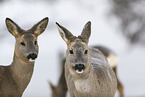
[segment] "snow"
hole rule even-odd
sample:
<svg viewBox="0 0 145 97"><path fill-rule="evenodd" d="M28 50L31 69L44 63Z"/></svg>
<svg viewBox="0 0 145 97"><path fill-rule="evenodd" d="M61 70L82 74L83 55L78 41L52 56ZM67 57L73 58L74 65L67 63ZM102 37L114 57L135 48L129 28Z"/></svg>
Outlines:
<svg viewBox="0 0 145 97"><path fill-rule="evenodd" d="M26 30L32 27L36 23L42 19L48 16L49 18L49 23L47 28L43 34L39 36L38 40L39 48L39 54L35 64L34 72L31 81L28 86L23 95L23 97L50 97L51 92L48 83L49 80L56 86L59 76L60 72L60 66L59 62L58 53L63 52L65 53L66 47L66 43L62 40L60 36L57 28L54 22L57 22L65 27L75 35L79 35L82 31L84 24L91 20L92 26L92 31L91 36L89 41L89 45L102 45L111 48L118 56L119 63L118 66L118 72L119 78L124 85L125 89L125 96L141 96L145 95L145 89L144 85L145 79L145 75L144 77L145 72L144 68L145 68L144 62L145 54L145 49L140 47L129 47L127 41L119 34L119 30L116 26L110 19L110 18L106 16L108 11L108 4L107 0L91 0L87 1L79 0L58 0L50 2L46 0L39 1L31 0L23 0L25 1L19 0L9 0L4 2L0 2L0 35L5 35L0 40L0 64L11 64L13 57L15 40L13 36L6 30L5 22L5 18L8 17L15 21L19 26ZM118 97L118 94L115 96Z"/></svg>

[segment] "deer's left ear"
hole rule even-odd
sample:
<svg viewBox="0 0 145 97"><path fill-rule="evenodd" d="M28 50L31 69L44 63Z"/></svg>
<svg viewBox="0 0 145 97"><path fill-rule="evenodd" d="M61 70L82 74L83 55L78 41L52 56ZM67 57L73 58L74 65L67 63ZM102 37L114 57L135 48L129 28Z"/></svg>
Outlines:
<svg viewBox="0 0 145 97"><path fill-rule="evenodd" d="M83 41L86 43L88 43L90 35L91 35L91 22L89 20L85 25L82 32L80 36L79 36L82 40Z"/></svg>
<svg viewBox="0 0 145 97"><path fill-rule="evenodd" d="M48 17L47 17L43 19L32 27L30 30L32 30L33 33L37 36L38 36L42 33L43 33L47 26L49 19Z"/></svg>

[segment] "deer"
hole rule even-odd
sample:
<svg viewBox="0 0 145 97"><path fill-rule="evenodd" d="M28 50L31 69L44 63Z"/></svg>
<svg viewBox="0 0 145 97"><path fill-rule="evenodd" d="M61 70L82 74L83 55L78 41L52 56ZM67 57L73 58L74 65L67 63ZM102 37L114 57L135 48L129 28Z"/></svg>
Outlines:
<svg viewBox="0 0 145 97"><path fill-rule="evenodd" d="M38 48L37 37L41 34L43 33L47 26L48 22L48 17L46 17L36 24L30 29L28 30L24 30L21 28L13 21L9 18L6 18L5 23L6 21L6 26L9 32L14 36L16 41L15 43L15 47L13 60L11 64L7 66L0 65L0 97L20 97L22 96L24 91L28 85L31 79L33 73L34 65L35 61L38 56Z"/></svg>
<svg viewBox="0 0 145 97"><path fill-rule="evenodd" d="M117 56L113 51L106 47L101 45L96 45L94 46L90 46L91 48L95 48L101 51L107 59L109 64L112 68L116 76L117 80L117 89L119 93L119 95L120 97L124 97L124 87L122 83L120 81L117 74L117 68L118 60ZM59 85L55 86L51 83L49 82L50 87L52 92L52 97L66 97L67 91L68 91L65 79L64 67L66 59L64 57L61 61L61 65L63 70L61 71L61 75L59 79L58 84ZM59 56L60 58L64 56Z"/></svg>
<svg viewBox="0 0 145 97"><path fill-rule="evenodd" d="M60 35L67 45L66 55L65 70L65 77L67 85L68 90L70 97L114 97L117 87L117 82L115 74L109 64L106 58L103 54L102 52L97 49L91 48L88 47L88 44L91 33L91 23L90 21L86 23L80 36L75 36L68 30L67 29L56 22L57 27L59 31Z"/></svg>

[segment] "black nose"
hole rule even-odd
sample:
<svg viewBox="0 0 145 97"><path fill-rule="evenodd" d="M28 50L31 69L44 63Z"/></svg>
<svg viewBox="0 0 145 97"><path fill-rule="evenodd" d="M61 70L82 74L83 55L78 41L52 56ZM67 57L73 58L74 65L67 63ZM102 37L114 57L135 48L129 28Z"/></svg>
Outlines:
<svg viewBox="0 0 145 97"><path fill-rule="evenodd" d="M31 55L30 53L27 57L28 59L32 58L34 60L36 57L37 59L37 54L33 53Z"/></svg>
<svg viewBox="0 0 145 97"><path fill-rule="evenodd" d="M81 71L85 69L85 68L84 64L76 64L74 68L76 70Z"/></svg>

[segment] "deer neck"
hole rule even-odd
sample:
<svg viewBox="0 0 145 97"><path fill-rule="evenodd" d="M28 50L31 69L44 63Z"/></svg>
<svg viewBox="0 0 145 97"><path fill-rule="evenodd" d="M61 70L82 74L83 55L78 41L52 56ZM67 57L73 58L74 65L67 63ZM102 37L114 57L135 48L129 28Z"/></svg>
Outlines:
<svg viewBox="0 0 145 97"><path fill-rule="evenodd" d="M18 58L14 52L14 56L12 64L10 66L11 71L13 79L14 79L16 85L17 85L19 93L22 93L25 89L30 81L30 80L32 76L34 65L34 61L33 63L27 62L27 63Z"/></svg>
<svg viewBox="0 0 145 97"><path fill-rule="evenodd" d="M89 83L93 83L92 82L94 78L93 77L93 73L94 75L92 67L90 66L86 72L84 72L84 74L77 76L73 76L74 84L77 91L83 93L87 93L91 92L92 85Z"/></svg>

